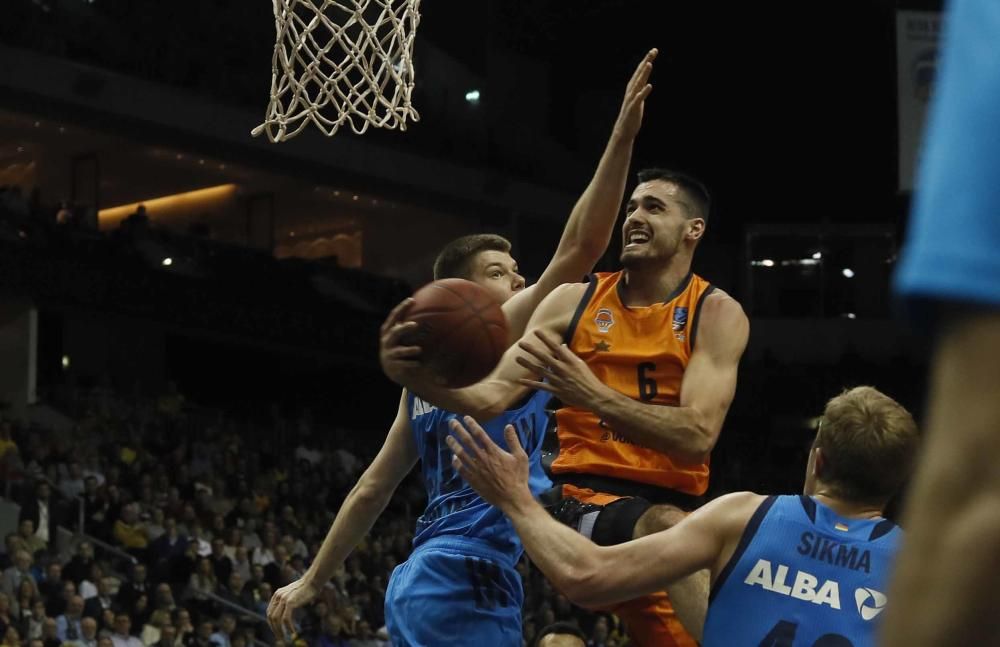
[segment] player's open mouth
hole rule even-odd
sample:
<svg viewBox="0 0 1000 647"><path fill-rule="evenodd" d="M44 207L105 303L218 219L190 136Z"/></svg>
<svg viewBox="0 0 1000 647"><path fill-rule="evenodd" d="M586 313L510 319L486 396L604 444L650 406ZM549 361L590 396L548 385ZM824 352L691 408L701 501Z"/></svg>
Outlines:
<svg viewBox="0 0 1000 647"><path fill-rule="evenodd" d="M650 238L649 234L647 232L639 230L634 230L628 233L625 247L628 248L635 247L649 242Z"/></svg>

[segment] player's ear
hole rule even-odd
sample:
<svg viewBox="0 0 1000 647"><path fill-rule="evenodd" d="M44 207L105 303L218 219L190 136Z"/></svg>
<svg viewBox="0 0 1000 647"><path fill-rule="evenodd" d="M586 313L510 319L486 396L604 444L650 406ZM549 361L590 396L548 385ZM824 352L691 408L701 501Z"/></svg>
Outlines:
<svg viewBox="0 0 1000 647"><path fill-rule="evenodd" d="M816 446L811 450L814 452L813 471L813 477L817 479L822 479L826 468L825 461L825 455L820 447Z"/></svg>
<svg viewBox="0 0 1000 647"><path fill-rule="evenodd" d="M706 222L703 218L692 218L687 221L688 229L686 237L690 240L698 241L705 234Z"/></svg>

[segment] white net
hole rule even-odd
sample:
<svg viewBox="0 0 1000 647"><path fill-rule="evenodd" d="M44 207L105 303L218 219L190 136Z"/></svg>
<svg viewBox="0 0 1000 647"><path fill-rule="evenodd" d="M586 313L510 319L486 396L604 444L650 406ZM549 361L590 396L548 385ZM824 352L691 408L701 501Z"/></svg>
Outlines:
<svg viewBox="0 0 1000 647"><path fill-rule="evenodd" d="M270 98L264 123L251 132L255 136L265 133L272 143L285 141L299 134L311 122L331 137L346 123L357 134L363 134L369 126L406 129L407 120L419 121L419 115L411 105L414 76L412 61L413 41L419 21L419 0L273 0L277 36L273 58Z"/></svg>

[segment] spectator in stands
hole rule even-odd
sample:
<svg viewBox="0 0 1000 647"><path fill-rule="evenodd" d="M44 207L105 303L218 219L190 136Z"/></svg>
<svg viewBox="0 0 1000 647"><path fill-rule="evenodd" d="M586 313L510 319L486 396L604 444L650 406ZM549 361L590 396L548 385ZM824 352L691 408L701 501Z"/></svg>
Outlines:
<svg viewBox="0 0 1000 647"><path fill-rule="evenodd" d="M44 623L47 618L44 601L39 598L32 603L28 617L24 617L24 610L22 607L22 618L21 629L27 640L40 639L43 632Z"/></svg>
<svg viewBox="0 0 1000 647"><path fill-rule="evenodd" d="M159 609L154 611L150 616L149 622L144 624L140 637L141 640L147 647L160 641L164 627L170 624L170 614L165 610Z"/></svg>
<svg viewBox="0 0 1000 647"><path fill-rule="evenodd" d="M101 619L103 625L104 611L113 609L113 600L111 595L112 585L110 578L106 577L102 577L97 584L98 594L90 599L85 600L84 615L96 618Z"/></svg>
<svg viewBox="0 0 1000 647"><path fill-rule="evenodd" d="M138 598L142 595L148 595L150 592L150 586L147 580L147 566L141 562L134 565L131 579L127 582L120 585L117 596L117 600L123 609L132 611Z"/></svg>
<svg viewBox="0 0 1000 647"><path fill-rule="evenodd" d="M128 613L119 610L114 617L114 629L111 638L114 647L145 647L140 639L131 634L131 619Z"/></svg>
<svg viewBox="0 0 1000 647"><path fill-rule="evenodd" d="M184 608L178 608L174 616L174 625L176 628L178 644L186 645L193 640L195 631L191 619L190 612Z"/></svg>
<svg viewBox="0 0 1000 647"><path fill-rule="evenodd" d="M20 617L22 608L29 612L35 600L42 599L36 586L33 580L24 577L21 582L16 594L10 598L12 611Z"/></svg>
<svg viewBox="0 0 1000 647"><path fill-rule="evenodd" d="M45 619L43 626L42 635L40 639L43 643L44 647L61 647L62 641L58 638L57 624L55 619L51 617Z"/></svg>
<svg viewBox="0 0 1000 647"><path fill-rule="evenodd" d="M161 628L159 640L155 643L155 647L178 647L180 644L177 639L177 629L171 624L167 623ZM153 645L148 646L153 647Z"/></svg>
<svg viewBox="0 0 1000 647"><path fill-rule="evenodd" d="M148 594L142 593L136 599L131 611L131 623L133 627L144 627L150 619L153 610L150 607Z"/></svg>
<svg viewBox="0 0 1000 647"><path fill-rule="evenodd" d="M83 495L85 488L83 473L81 464L77 461L71 461L68 466L68 470L66 475L59 483L59 489L66 497L71 499Z"/></svg>
<svg viewBox="0 0 1000 647"><path fill-rule="evenodd" d="M168 583L164 582L157 585L155 595L154 604L154 608L158 610L164 610L172 614L177 608L171 587Z"/></svg>
<svg viewBox="0 0 1000 647"><path fill-rule="evenodd" d="M235 547L233 562L233 573L238 574L243 582L247 582L251 579L252 567L248 557L248 550L242 546Z"/></svg>
<svg viewBox="0 0 1000 647"><path fill-rule="evenodd" d="M334 613L329 613L324 616L322 623L322 631L316 643L316 647L350 647L347 637L345 636L344 623L340 616Z"/></svg>
<svg viewBox="0 0 1000 647"><path fill-rule="evenodd" d="M28 550L17 532L10 532L5 537L5 551L0 560L2 564L2 569L5 570L13 565L13 558L17 550Z"/></svg>
<svg viewBox="0 0 1000 647"><path fill-rule="evenodd" d="M265 615L268 604L273 594L273 587L267 582L262 582L259 588L252 593L254 599L248 607L261 615Z"/></svg>
<svg viewBox="0 0 1000 647"><path fill-rule="evenodd" d="M81 621L81 634L80 638L73 642L74 647L97 647L98 639L97 637L98 627L97 621L93 618L84 616Z"/></svg>
<svg viewBox="0 0 1000 647"><path fill-rule="evenodd" d="M50 503L51 491L49 484L43 480L39 480L35 487L34 494L22 504L19 516L19 524L22 524L22 537L24 536L23 529L23 522L27 520L31 521L34 536L38 541L35 545L46 547L55 535L55 529L57 521L57 512ZM38 551L34 548L33 553Z"/></svg>
<svg viewBox="0 0 1000 647"><path fill-rule="evenodd" d="M185 647L215 647L212 638L214 631L214 624L209 620L203 620L198 623L196 631L193 636L185 643Z"/></svg>
<svg viewBox="0 0 1000 647"><path fill-rule="evenodd" d="M0 635L6 632L6 627L16 625L16 615L12 610L11 597L4 593L0 593Z"/></svg>
<svg viewBox="0 0 1000 647"><path fill-rule="evenodd" d="M18 549L14 554L13 565L6 569L0 579L0 591L12 597L19 589L22 579L29 578L34 583L34 578L31 572L33 561L31 554L25 549Z"/></svg>
<svg viewBox="0 0 1000 647"><path fill-rule="evenodd" d="M0 643L0 647L21 647L21 640L20 635L16 627L10 624L6 629L3 635L2 643Z"/></svg>
<svg viewBox="0 0 1000 647"><path fill-rule="evenodd" d="M78 592L85 601L99 594L99 583L104 577L104 570L100 563L95 562L90 565L89 575L79 583Z"/></svg>
<svg viewBox="0 0 1000 647"><path fill-rule="evenodd" d="M221 586L218 592L219 596L231 603L238 606L247 606L242 595L244 587L242 579L238 573L232 572L227 579L225 585Z"/></svg>
<svg viewBox="0 0 1000 647"><path fill-rule="evenodd" d="M103 539L108 537L107 527L109 502L98 484L98 478L94 475L87 475L84 479L84 516L85 532Z"/></svg>
<svg viewBox="0 0 1000 647"><path fill-rule="evenodd" d="M187 538L181 535L178 530L176 519L173 517L168 517L164 522L164 532L160 537L155 540L151 546L151 558L158 561L167 561L182 556L187 546L188 542Z"/></svg>
<svg viewBox="0 0 1000 647"><path fill-rule="evenodd" d="M209 601L207 594L215 594L218 585L211 562L208 558L202 558L198 563L196 572L191 575L188 584L188 596L201 602Z"/></svg>
<svg viewBox="0 0 1000 647"><path fill-rule="evenodd" d="M34 522L29 518L25 518L20 521L18 532L28 550L32 555L37 556L47 548L47 542L37 535L34 526Z"/></svg>
<svg viewBox="0 0 1000 647"><path fill-rule="evenodd" d="M111 634L106 630L99 632L98 639L98 647L114 647L114 643Z"/></svg>
<svg viewBox="0 0 1000 647"><path fill-rule="evenodd" d="M226 613L221 616L218 629L211 637L211 642L215 643L218 647L232 647L232 639L236 630L237 624L235 618L232 614Z"/></svg>
<svg viewBox="0 0 1000 647"><path fill-rule="evenodd" d="M165 514L162 507L157 506L152 508L151 519L147 526L147 532L150 542L154 542L166 533L165 522Z"/></svg>
<svg viewBox="0 0 1000 647"><path fill-rule="evenodd" d="M46 566L45 575L37 584L37 591L43 598L48 599L54 598L60 595L63 590L63 569L58 561L53 560Z"/></svg>
<svg viewBox="0 0 1000 647"><path fill-rule="evenodd" d="M90 576L91 568L95 564L93 543L87 541L83 541L76 545L76 552L72 558L63 569L63 577L79 585L84 580ZM88 595L82 595L86 599Z"/></svg>
<svg viewBox="0 0 1000 647"><path fill-rule="evenodd" d="M68 606L70 599L77 595L77 588L71 581L64 581L62 584L62 590L61 595L46 597L46 609L48 616L54 619L65 612Z"/></svg>
<svg viewBox="0 0 1000 647"><path fill-rule="evenodd" d="M216 536L211 543L212 554L210 558L217 581L222 582L227 582L233 569L232 561L225 554L225 543L221 536Z"/></svg>
<svg viewBox="0 0 1000 647"><path fill-rule="evenodd" d="M252 563L266 566L274 562L276 555L275 550L278 546L277 539L277 532L272 524L265 527L261 541L261 545L254 549Z"/></svg>
<svg viewBox="0 0 1000 647"><path fill-rule="evenodd" d="M149 542L145 527L138 519L138 510L135 504L122 505L120 518L114 524L114 536L116 543L141 560L145 559Z"/></svg>
<svg viewBox="0 0 1000 647"><path fill-rule="evenodd" d="M57 634L61 642L76 641L82 634L81 622L84 606L84 599L78 595L75 595L69 599L65 612L56 618Z"/></svg>

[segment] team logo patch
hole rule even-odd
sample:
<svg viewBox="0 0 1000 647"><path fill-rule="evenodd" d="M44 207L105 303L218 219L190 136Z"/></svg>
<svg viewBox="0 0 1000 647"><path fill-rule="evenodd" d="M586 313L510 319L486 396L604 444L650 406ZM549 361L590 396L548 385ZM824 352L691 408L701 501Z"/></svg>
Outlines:
<svg viewBox="0 0 1000 647"><path fill-rule="evenodd" d="M598 310L595 319L595 323L600 333L609 333L610 328L615 324L611 309L603 308Z"/></svg>
<svg viewBox="0 0 1000 647"><path fill-rule="evenodd" d="M675 331L682 331L686 326L688 318L688 307L678 306L674 308L672 322L672 329Z"/></svg>

